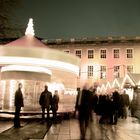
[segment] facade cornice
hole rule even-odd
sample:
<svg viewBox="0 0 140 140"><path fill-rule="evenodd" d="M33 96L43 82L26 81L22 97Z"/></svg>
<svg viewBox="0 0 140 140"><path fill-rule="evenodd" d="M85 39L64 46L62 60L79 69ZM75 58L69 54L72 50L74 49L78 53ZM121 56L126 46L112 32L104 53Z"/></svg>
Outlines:
<svg viewBox="0 0 140 140"><path fill-rule="evenodd" d="M114 37L108 36L110 37L101 37L85 38L87 37L83 38L79 38L63 39L44 39L39 37L35 37L44 43L46 45L64 45L79 44L85 44L104 45L112 44L127 43L140 43L140 36L136 36L132 37L131 35L131 37L127 36ZM0 44L6 44L19 38L0 38Z"/></svg>
<svg viewBox="0 0 140 140"><path fill-rule="evenodd" d="M72 44L93 44L97 45L106 44L123 43L140 43L140 36L131 37L127 37L121 36L123 37L102 37L88 38L84 38L78 39L74 38L65 40L67 39L49 39L51 40L42 39L42 42L47 45L65 45L69 44L67 45Z"/></svg>

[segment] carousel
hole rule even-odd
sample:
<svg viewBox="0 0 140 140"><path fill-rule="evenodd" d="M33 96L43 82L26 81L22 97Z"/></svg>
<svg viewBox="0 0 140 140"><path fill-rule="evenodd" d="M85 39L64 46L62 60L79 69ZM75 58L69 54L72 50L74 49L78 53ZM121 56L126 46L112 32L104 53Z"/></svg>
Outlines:
<svg viewBox="0 0 140 140"><path fill-rule="evenodd" d="M14 111L14 97L17 86L20 81L23 85L22 89L24 98L24 107L22 111L25 112L32 111L36 112L40 111L39 98L41 93L44 89L44 85L48 85L49 89L52 93L56 90L58 90L60 98L59 111L72 110L74 107L77 91L77 78L79 74L79 59L75 56L56 50L49 48L34 36L33 19L30 19L24 36L16 40L5 45L0 45L0 107L1 111Z"/></svg>

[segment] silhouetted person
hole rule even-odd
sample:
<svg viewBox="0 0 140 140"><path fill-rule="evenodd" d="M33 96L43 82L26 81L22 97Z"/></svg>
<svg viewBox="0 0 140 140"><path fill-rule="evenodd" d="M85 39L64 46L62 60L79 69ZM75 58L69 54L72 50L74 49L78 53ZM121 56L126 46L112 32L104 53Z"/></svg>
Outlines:
<svg viewBox="0 0 140 140"><path fill-rule="evenodd" d="M50 116L49 112L51 107L52 101L52 94L49 90L48 92L48 87L49 86L45 85L45 89L44 90L41 94L40 96L39 103L41 105L42 111L42 119L44 122L45 118L45 109L47 109L47 120L49 120Z"/></svg>
<svg viewBox="0 0 140 140"><path fill-rule="evenodd" d="M129 105L130 105L129 97L128 93L127 95L125 90L121 96L122 112L121 116L122 115L121 117L126 119L127 118L127 114Z"/></svg>
<svg viewBox="0 0 140 140"><path fill-rule="evenodd" d="M93 108L92 101L93 97L92 99L92 95L91 93L87 88L86 86L85 86L79 96L78 106L79 116L80 134L81 132L81 140L84 140L85 138L87 127L89 126L89 122L93 120L92 119L91 117L93 116L91 116Z"/></svg>
<svg viewBox="0 0 140 140"><path fill-rule="evenodd" d="M137 102L135 98L134 97L130 103L130 104L131 117L134 117L135 115L135 111L136 113L137 107L138 107Z"/></svg>
<svg viewBox="0 0 140 140"><path fill-rule="evenodd" d="M53 115L53 120L55 124L57 121L57 112L58 108L59 98L58 91L56 89L52 98L52 106L51 107Z"/></svg>
<svg viewBox="0 0 140 140"><path fill-rule="evenodd" d="M21 92L22 84L20 83L19 82L18 89L15 93L15 113L14 122L14 126L15 128L19 128L21 126L20 123L20 113L21 107L24 107L23 99L22 90Z"/></svg>
<svg viewBox="0 0 140 140"><path fill-rule="evenodd" d="M120 97L120 95L118 91L116 90L115 90L112 95L113 103L112 102L113 106L113 112L114 110L112 121L113 124L117 124L118 119L118 115L120 107L121 102Z"/></svg>

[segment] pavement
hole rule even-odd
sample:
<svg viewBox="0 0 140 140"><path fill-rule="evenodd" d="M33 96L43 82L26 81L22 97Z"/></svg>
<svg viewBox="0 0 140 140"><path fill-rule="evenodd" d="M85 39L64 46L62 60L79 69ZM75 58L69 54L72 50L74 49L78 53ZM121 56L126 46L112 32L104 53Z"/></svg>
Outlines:
<svg viewBox="0 0 140 140"><path fill-rule="evenodd" d="M79 125L77 118L63 119L61 121L56 124L49 123L49 125L46 121L43 125L38 117L38 119L21 119L22 128L16 129L13 126L13 121L10 119L4 119L0 118L0 140L80 140L80 136ZM129 117L126 119L119 119L117 125L103 124L99 124L98 122L99 120L99 116L94 115L93 121L90 125L87 131L86 138L86 140L136 140L140 140L140 125L139 121L135 118Z"/></svg>

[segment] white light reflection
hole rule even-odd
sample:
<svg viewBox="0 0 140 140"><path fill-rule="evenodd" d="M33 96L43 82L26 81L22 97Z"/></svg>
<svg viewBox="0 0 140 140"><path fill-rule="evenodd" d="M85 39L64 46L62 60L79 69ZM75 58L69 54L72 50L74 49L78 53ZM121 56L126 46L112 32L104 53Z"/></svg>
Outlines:
<svg viewBox="0 0 140 140"><path fill-rule="evenodd" d="M101 92L101 87L98 86L97 88L97 92L95 93L100 94Z"/></svg>
<svg viewBox="0 0 140 140"><path fill-rule="evenodd" d="M132 101L133 97L134 89L132 88L128 88L124 90L127 92L125 93L129 95L130 101Z"/></svg>
<svg viewBox="0 0 140 140"><path fill-rule="evenodd" d="M53 94L55 90L58 90L58 92L63 92L61 91L65 90L65 88L63 84L61 83L51 82L53 83L46 83L48 86L49 92L50 90Z"/></svg>
<svg viewBox="0 0 140 140"><path fill-rule="evenodd" d="M115 88L120 88L120 85L117 79L116 78L113 82L112 87Z"/></svg>
<svg viewBox="0 0 140 140"><path fill-rule="evenodd" d="M52 75L52 72L46 68L33 66L29 66L17 65L7 65L9 66L5 66L1 68L1 72L8 71L22 71L35 72L46 73Z"/></svg>
<svg viewBox="0 0 140 140"><path fill-rule="evenodd" d="M6 57L0 57L0 64L12 64L19 65L17 64L22 65L29 65L49 67L52 67L68 71L73 73L77 75L78 77L79 73L79 67L75 65L64 62L59 61L55 60L43 59L33 58L25 57L27 58L23 57L8 57L4 56Z"/></svg>
<svg viewBox="0 0 140 140"><path fill-rule="evenodd" d="M66 94L71 95L77 95L78 93L76 89L66 88L65 91L65 93L63 94L68 95Z"/></svg>
<svg viewBox="0 0 140 140"><path fill-rule="evenodd" d="M33 25L33 19L31 18L30 17L27 28L26 29L25 35L30 35L34 36L35 35Z"/></svg>
<svg viewBox="0 0 140 140"><path fill-rule="evenodd" d="M14 95L15 91L16 81L14 80L10 80L9 90L10 94L10 96L9 101L10 99L9 103L10 109L12 107L14 103L13 104L14 99Z"/></svg>
<svg viewBox="0 0 140 140"><path fill-rule="evenodd" d="M106 91L106 89L105 84L102 84L101 87L100 91L102 92L102 93Z"/></svg>
<svg viewBox="0 0 140 140"><path fill-rule="evenodd" d="M106 86L106 90L109 89L111 89L111 85L109 81L108 81Z"/></svg>
<svg viewBox="0 0 140 140"><path fill-rule="evenodd" d="M128 74L127 74L123 80L121 87L122 89L123 87L124 86L126 81L129 80L130 84L133 86L135 86L135 84L131 78L130 78Z"/></svg>
<svg viewBox="0 0 140 140"><path fill-rule="evenodd" d="M0 81L2 85L1 89L2 87L2 110L4 106L4 96L6 89L6 81L4 80L2 80Z"/></svg>

